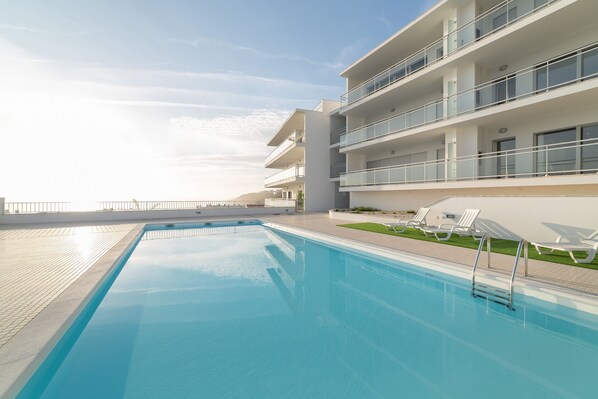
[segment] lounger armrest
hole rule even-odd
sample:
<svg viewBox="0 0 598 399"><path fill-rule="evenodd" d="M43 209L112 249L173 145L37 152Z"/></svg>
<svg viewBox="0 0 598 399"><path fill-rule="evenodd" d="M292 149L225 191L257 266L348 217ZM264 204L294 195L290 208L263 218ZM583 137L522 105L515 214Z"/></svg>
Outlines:
<svg viewBox="0 0 598 399"><path fill-rule="evenodd" d="M580 242L580 241L579 237L573 236L558 236L555 242L560 244L561 243L573 243Z"/></svg>
<svg viewBox="0 0 598 399"><path fill-rule="evenodd" d="M459 227L458 226L453 224L447 223L446 223L438 226L438 229L450 229L452 231L455 227Z"/></svg>

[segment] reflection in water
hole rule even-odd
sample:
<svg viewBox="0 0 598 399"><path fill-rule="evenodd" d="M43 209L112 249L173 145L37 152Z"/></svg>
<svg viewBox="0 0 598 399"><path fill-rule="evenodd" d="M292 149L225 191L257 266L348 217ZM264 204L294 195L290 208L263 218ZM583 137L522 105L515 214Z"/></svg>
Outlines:
<svg viewBox="0 0 598 399"><path fill-rule="evenodd" d="M505 398L590 398L598 391L598 332L596 319L552 305L536 305L516 297L516 312L471 296L468 282L436 276L414 267L387 262L381 258L345 252L261 226L225 227L233 230L221 235L221 225L184 231L174 229L151 234L141 241L99 305L85 313L88 318L40 370L20 398L226 398Z"/></svg>
<svg viewBox="0 0 598 399"><path fill-rule="evenodd" d="M519 300L515 311L482 299L473 299L468 284L444 280L422 270L402 268L380 260L335 251L284 233L269 231L272 243L266 250L277 263L279 272L271 277L295 313L321 318L324 314L338 324L342 347L337 360L372 397L390 397L399 392L406 397L520 397L587 397L598 386L592 376L598 364L598 335L596 320L560 315L548 313ZM293 253L300 261L293 264L287 253ZM299 267L303 273L289 272ZM284 274L286 279L276 277Z"/></svg>

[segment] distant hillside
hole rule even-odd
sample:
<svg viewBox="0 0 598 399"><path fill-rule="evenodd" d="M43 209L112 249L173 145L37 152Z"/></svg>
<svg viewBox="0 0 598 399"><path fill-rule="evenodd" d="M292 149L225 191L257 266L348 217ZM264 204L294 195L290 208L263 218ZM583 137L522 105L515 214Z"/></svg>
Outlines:
<svg viewBox="0 0 598 399"><path fill-rule="evenodd" d="M262 205L264 204L264 200L268 198L281 198L281 190L264 190L264 191L252 193L247 193L230 200L233 201L242 201L249 202Z"/></svg>

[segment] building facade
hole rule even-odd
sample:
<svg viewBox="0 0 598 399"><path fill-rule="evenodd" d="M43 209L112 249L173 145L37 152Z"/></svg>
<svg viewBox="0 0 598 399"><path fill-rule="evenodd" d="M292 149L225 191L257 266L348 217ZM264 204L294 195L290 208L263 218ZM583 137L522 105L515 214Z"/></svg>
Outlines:
<svg viewBox="0 0 598 399"><path fill-rule="evenodd" d="M598 78L598 39L598 0L443 0L341 73L346 80L347 91L342 98L338 117L346 121L347 132L341 134L339 152L346 156L346 170L340 177L340 192L350 193L350 206L372 206L384 209L414 209L447 196L490 195L598 195Z"/></svg>
<svg viewBox="0 0 598 399"><path fill-rule="evenodd" d="M339 152L340 142L340 133L346 131L345 118L338 113L340 103L336 101L322 100L314 110L297 109L293 112L273 136L268 145L275 147L265 160L265 167L280 170L265 180L265 188L282 188L282 198L265 201L267 206L297 206L298 210L313 211L326 211L335 207L348 207L349 195L339 190L341 172L346 170L345 155Z"/></svg>

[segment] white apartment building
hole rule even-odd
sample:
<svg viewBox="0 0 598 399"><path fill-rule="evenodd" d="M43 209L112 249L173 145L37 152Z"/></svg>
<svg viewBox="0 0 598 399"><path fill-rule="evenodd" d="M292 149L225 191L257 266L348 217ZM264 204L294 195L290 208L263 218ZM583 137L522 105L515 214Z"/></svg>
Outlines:
<svg viewBox="0 0 598 399"><path fill-rule="evenodd" d="M346 154L346 173L341 175L340 191L350 193L350 206L372 206L384 209L414 209L446 196L492 195L598 195L598 78L598 39L598 0L444 0L340 73L346 80L347 93L342 97L339 115L346 117L347 132L341 135L340 153Z"/></svg>
<svg viewBox="0 0 598 399"><path fill-rule="evenodd" d="M266 206L295 206L306 211L326 211L335 207L347 207L349 202L348 193L340 192L339 188L341 171L346 171L345 155L339 153L340 141L340 133L346 131L345 118L338 113L340 103L336 101L322 100L314 110L297 109L293 112L273 136L268 145L275 147L265 160L265 167L281 170L265 179L265 188L282 188L282 199L266 200Z"/></svg>

